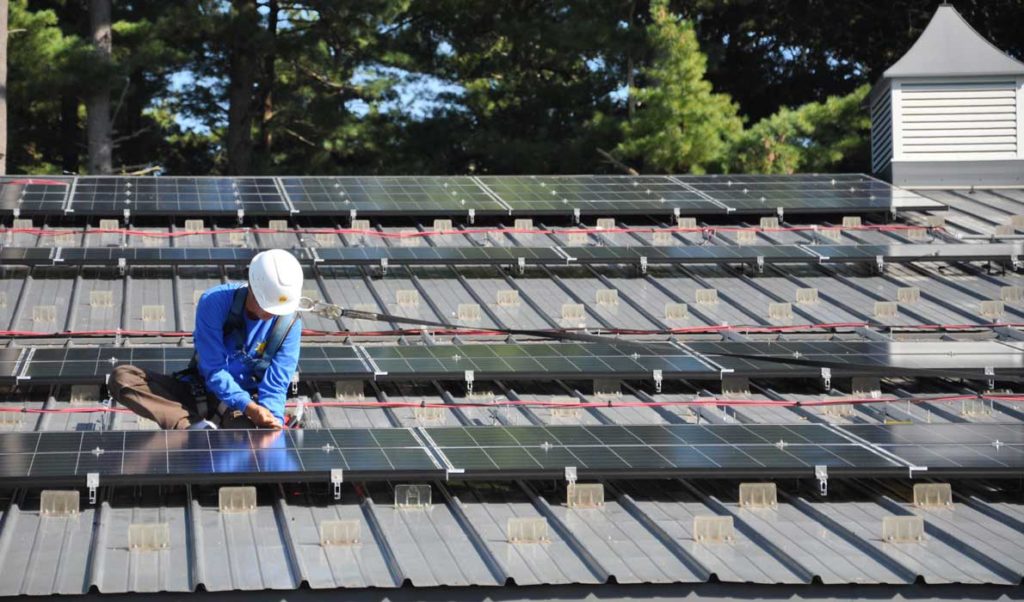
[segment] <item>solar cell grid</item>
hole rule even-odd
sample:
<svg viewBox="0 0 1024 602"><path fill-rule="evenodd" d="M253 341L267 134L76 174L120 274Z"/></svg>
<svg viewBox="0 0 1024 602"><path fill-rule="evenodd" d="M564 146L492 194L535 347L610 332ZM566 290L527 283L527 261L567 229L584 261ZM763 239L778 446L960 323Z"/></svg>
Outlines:
<svg viewBox="0 0 1024 602"><path fill-rule="evenodd" d="M724 207L703 197L688 187L663 176L602 176L581 175L577 176L484 176L479 179L517 214L567 214L578 208L583 213L590 215L612 212L621 214L653 212L670 212L677 207L700 213L725 213Z"/></svg>
<svg viewBox="0 0 1024 602"><path fill-rule="evenodd" d="M26 215L39 214L59 214L63 213L68 194L74 180L72 177L54 176L13 176L9 177L0 177L0 212L17 211Z"/></svg>
<svg viewBox="0 0 1024 602"><path fill-rule="evenodd" d="M466 214L471 208L479 213L507 214L507 208L491 197L470 177L446 176L381 176L377 177L284 177L281 181L292 205L301 213L329 213L341 216L355 210L359 213L384 215L421 214Z"/></svg>
<svg viewBox="0 0 1024 602"><path fill-rule="evenodd" d="M165 176L161 177L79 177L71 203L71 209L76 213L94 215L119 215L125 208L140 214L233 214L240 210L256 215L287 214L288 208L280 194L274 178L179 177Z"/></svg>
<svg viewBox="0 0 1024 602"><path fill-rule="evenodd" d="M444 475L443 465L458 470L459 478L560 478L567 466L575 467L582 478L621 477L627 478L813 476L815 466L828 466L829 476L907 476L909 467L928 467L928 475L981 474L999 476L1024 475L1024 445L988 441L1021 441L1024 431L1021 425L951 425L685 425L461 427L271 431L46 432L0 434L0 485L13 486L26 482L79 484L88 472L97 472L110 483L248 482L273 480L324 481L330 470L340 468L352 477L369 480L399 478L430 480ZM935 434L927 431L932 426L942 426Z"/></svg>

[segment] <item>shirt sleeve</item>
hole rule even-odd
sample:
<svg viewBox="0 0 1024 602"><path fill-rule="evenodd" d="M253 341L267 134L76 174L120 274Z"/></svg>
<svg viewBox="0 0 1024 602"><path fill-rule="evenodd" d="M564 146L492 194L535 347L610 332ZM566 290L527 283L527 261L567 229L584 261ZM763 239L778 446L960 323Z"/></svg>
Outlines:
<svg viewBox="0 0 1024 602"><path fill-rule="evenodd" d="M259 394L258 402L272 412L278 419L283 421L287 393L299 360L302 325L301 319L296 319L279 349L272 359L258 387Z"/></svg>
<svg viewBox="0 0 1024 602"><path fill-rule="evenodd" d="M242 389L227 369L227 352L224 345L224 326L229 314L234 293L232 289L229 294L209 294L201 296L197 309L193 337L198 360L199 371L204 380L207 392L228 406L231 410L244 411L251 400L250 394Z"/></svg>

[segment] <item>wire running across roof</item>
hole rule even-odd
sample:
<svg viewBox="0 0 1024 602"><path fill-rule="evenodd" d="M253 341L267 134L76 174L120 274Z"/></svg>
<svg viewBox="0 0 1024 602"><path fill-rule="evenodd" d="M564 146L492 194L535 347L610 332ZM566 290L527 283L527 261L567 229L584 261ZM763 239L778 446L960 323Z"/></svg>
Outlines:
<svg viewBox="0 0 1024 602"><path fill-rule="evenodd" d="M0 177L0 210L22 215L85 215L92 216L155 215L233 215L290 216L296 214L347 216L493 216L671 215L750 215L887 213L908 210L942 210L945 205L864 175L827 175L777 176L524 176L234 177L130 177L96 176L28 178Z"/></svg>
<svg viewBox="0 0 1024 602"><path fill-rule="evenodd" d="M822 425L641 425L637 426L598 426L446 427L403 429L336 429L293 431L187 431L0 434L0 487L47 484L81 485L91 472L110 484L228 483L262 481L327 482L333 471L361 480L433 480L443 478L506 480L563 477L569 467L581 478L624 478L711 477L715 478L810 477L825 469L830 477L903 476L916 470L931 476L1024 476L1024 425L949 425L937 433L923 432L919 425L833 427Z"/></svg>

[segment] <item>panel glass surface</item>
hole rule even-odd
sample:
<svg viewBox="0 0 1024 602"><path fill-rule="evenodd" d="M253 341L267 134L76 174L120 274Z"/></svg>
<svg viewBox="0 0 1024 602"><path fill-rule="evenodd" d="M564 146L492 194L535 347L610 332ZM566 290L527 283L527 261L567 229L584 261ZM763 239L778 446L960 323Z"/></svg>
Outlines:
<svg viewBox="0 0 1024 602"><path fill-rule="evenodd" d="M180 177L165 176L161 177L79 177L70 207L75 213L93 215L120 215L125 208L139 214L234 214L240 209L255 215L287 215L290 211L279 193L274 178Z"/></svg>
<svg viewBox="0 0 1024 602"><path fill-rule="evenodd" d="M471 209L478 213L507 214L507 209L483 190L471 177L459 176L382 176L374 177L281 177L282 185L295 209L301 213L346 216L353 210L366 215L439 214L464 215Z"/></svg>
<svg viewBox="0 0 1024 602"><path fill-rule="evenodd" d="M26 215L37 214L62 214L74 178L63 176L10 176L0 178L0 211L9 212L16 210Z"/></svg>
<svg viewBox="0 0 1024 602"><path fill-rule="evenodd" d="M479 179L517 214L571 214L575 208L588 215L608 214L671 213L676 207L686 214L725 214L725 207L702 196L687 186L664 176L608 176L580 175L576 176L484 176Z"/></svg>

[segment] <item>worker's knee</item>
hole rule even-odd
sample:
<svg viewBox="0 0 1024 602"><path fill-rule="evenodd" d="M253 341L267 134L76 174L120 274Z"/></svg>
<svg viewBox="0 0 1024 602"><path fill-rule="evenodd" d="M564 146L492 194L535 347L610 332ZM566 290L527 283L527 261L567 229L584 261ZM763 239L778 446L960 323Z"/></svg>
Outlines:
<svg viewBox="0 0 1024 602"><path fill-rule="evenodd" d="M115 401L119 401L123 390L129 388L136 386L145 382L145 372L139 368L129 365L120 365L115 368L110 375L108 384L108 388L110 395Z"/></svg>

